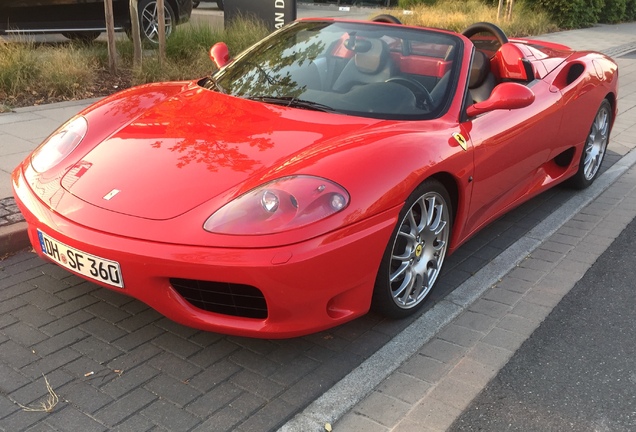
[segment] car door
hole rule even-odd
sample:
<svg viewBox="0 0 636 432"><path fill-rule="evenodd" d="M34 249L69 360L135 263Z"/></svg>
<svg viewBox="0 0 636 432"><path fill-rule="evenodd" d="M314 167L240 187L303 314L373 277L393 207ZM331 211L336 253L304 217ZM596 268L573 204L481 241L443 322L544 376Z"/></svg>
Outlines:
<svg viewBox="0 0 636 432"><path fill-rule="evenodd" d="M549 175L546 168L554 138L558 135L562 116L560 106L562 102L560 93L551 91L550 86L538 79L528 85L535 94L535 101L527 107L513 110L495 110L465 121L462 126L468 133L474 149L474 165L473 188L466 228L466 233L472 233L520 202L524 198L532 194L543 185Z"/></svg>

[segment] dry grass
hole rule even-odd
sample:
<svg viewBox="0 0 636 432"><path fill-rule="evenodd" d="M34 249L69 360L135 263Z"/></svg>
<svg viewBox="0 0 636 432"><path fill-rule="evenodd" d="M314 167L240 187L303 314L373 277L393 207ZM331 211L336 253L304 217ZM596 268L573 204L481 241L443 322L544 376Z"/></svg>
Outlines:
<svg viewBox="0 0 636 432"><path fill-rule="evenodd" d="M97 63L91 56L87 56L71 44L60 46L52 46L37 44L25 38L22 42L0 44L0 108L0 112L8 110L15 98L23 98L27 95L43 95L47 97L54 97L59 96L66 100L81 97L85 88L93 82Z"/></svg>
<svg viewBox="0 0 636 432"><path fill-rule="evenodd" d="M30 412L44 412L51 413L59 401L59 397L52 388L47 378L43 375L45 382L48 394L46 400L41 402L34 407L29 407L18 403L18 405L23 411Z"/></svg>
<svg viewBox="0 0 636 432"><path fill-rule="evenodd" d="M484 21L495 23L502 28L508 36L525 36L542 34L558 30L545 13L541 13L530 9L524 6L523 2L517 1L510 21L503 19L497 20L497 8L486 4L478 0L441 0L433 5L419 5L412 8L413 15L403 15L401 9L389 10L384 12L396 15L404 24L438 28L443 28L460 32L471 24Z"/></svg>
<svg viewBox="0 0 636 432"><path fill-rule="evenodd" d="M67 47L58 47L47 49L43 49L39 58L41 66L40 68L39 79L42 83L47 83L48 90L53 95L66 95L72 98L78 96L80 91L92 82L95 67L97 66L97 62L71 45Z"/></svg>

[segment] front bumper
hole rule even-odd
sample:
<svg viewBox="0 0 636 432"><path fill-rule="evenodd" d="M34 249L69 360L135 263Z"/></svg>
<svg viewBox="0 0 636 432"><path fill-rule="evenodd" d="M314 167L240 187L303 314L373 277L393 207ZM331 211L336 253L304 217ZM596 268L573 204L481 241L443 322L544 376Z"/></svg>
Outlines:
<svg viewBox="0 0 636 432"><path fill-rule="evenodd" d="M376 274L399 212L399 208L382 213L357 224L309 240L286 246L261 248L220 248L171 244L119 236L79 225L54 212L40 201L28 185L19 167L13 174L13 186L16 200L28 224L29 237L36 251L42 256L37 230L69 246L120 263L124 285L123 289L99 284L142 301L167 317L184 325L204 330L241 336L268 338L294 337L323 330L346 322L364 314L369 310ZM186 301L171 285L170 278L192 279L253 286L261 290L267 305L267 317L263 319L239 317L205 311ZM89 205L78 200L78 204Z"/></svg>

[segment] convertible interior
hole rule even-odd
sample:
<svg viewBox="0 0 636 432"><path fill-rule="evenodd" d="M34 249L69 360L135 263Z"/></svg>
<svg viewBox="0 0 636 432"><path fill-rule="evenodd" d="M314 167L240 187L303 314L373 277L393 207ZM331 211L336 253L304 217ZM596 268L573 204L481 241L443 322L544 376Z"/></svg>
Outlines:
<svg viewBox="0 0 636 432"><path fill-rule="evenodd" d="M262 100L273 103L291 101L303 101L339 112L388 119L418 119L435 118L443 112L451 99L458 79L461 50L461 41L451 33L412 29L400 26L377 26L365 24L316 21L302 21L289 27L289 35L278 33L282 39L229 64L228 71L222 70L217 78L222 88L237 96ZM540 57L530 45L510 41L498 26L488 23L477 23L463 32L474 44L469 83L469 94L474 103L487 100L497 84L511 81L528 84L541 75L530 60Z"/></svg>
<svg viewBox="0 0 636 432"><path fill-rule="evenodd" d="M307 88L302 97L309 96L326 104L337 100L340 108L346 109L350 105L353 110L365 106L369 112L390 112L398 114L410 114L417 110L432 112L440 108L445 99L455 58L456 47L452 44L415 42L402 39L392 39L386 36L376 39L345 35L332 50L331 55L315 59L308 67L297 71L293 78ZM516 82L527 84L536 78L532 64L518 45L510 41L498 27L489 23L478 23L465 30L463 34L472 40L476 47L472 59L469 86L469 94L474 104L488 99L497 84L503 82ZM320 92L329 92L332 94L321 96Z"/></svg>

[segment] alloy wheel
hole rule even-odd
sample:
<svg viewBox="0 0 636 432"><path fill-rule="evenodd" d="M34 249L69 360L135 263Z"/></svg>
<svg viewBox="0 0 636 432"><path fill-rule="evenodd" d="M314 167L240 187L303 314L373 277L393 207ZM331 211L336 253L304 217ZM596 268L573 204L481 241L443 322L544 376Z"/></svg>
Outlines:
<svg viewBox="0 0 636 432"><path fill-rule="evenodd" d="M407 211L401 223L393 245L390 262L389 283L393 300L398 307L404 309L411 309L420 304L430 291L440 273L448 245L450 229L449 207L443 196L433 190L421 196Z"/></svg>
<svg viewBox="0 0 636 432"><path fill-rule="evenodd" d="M603 105L596 115L586 142L584 150L585 154L583 163L584 167L584 175L586 180L590 180L594 178L600 167L608 144L610 116L609 108L607 105Z"/></svg>
<svg viewBox="0 0 636 432"><path fill-rule="evenodd" d="M144 6L140 13L140 26L146 38L154 43L158 43L158 36L159 26L157 2L155 1L151 1ZM166 3L164 7L165 34L167 38L171 34L173 19L171 10L168 8Z"/></svg>

